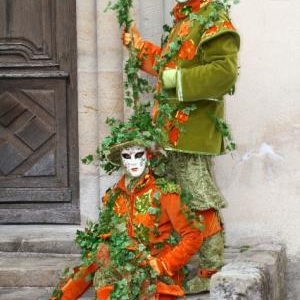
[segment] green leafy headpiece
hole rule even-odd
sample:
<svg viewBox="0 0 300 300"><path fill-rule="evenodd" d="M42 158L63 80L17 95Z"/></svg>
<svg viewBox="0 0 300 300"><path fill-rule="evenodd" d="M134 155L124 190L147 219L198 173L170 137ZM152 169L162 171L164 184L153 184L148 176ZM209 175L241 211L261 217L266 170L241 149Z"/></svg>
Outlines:
<svg viewBox="0 0 300 300"><path fill-rule="evenodd" d="M97 149L97 160L99 160L101 166L106 173L110 174L119 169L121 165L120 152L124 149L129 147L138 145L146 148L151 155L150 159L150 165L151 169L158 174L163 171L164 166L163 162L164 154L162 147L166 139L164 131L153 125L151 117L148 111L149 104L139 104L135 109L133 113L127 121L125 122L112 118L108 118L106 122L110 128L110 135L105 137L100 145ZM88 163L94 160L94 155L88 155L83 160L84 163Z"/></svg>

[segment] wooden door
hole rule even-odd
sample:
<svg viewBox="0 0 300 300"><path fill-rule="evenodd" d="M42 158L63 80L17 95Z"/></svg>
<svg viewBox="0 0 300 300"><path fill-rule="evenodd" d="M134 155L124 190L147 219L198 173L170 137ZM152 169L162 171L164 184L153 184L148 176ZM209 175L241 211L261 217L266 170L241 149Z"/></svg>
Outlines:
<svg viewBox="0 0 300 300"><path fill-rule="evenodd" d="M15 223L67 223L74 224L79 223L78 174L77 104L76 0L0 0L0 223L4 224Z"/></svg>

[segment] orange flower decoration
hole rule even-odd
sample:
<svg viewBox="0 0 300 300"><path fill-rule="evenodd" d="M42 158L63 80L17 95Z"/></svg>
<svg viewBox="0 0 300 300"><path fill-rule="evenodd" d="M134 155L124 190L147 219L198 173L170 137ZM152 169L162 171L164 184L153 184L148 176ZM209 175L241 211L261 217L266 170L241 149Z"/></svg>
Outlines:
<svg viewBox="0 0 300 300"><path fill-rule="evenodd" d="M116 201L115 205L113 210L114 210L115 213L120 217L126 213L126 201L123 197L119 197Z"/></svg>
<svg viewBox="0 0 300 300"><path fill-rule="evenodd" d="M183 110L178 110L175 116L176 120L180 123L184 123L188 120L189 116L182 111Z"/></svg>
<svg viewBox="0 0 300 300"><path fill-rule="evenodd" d="M179 130L178 128L174 127L173 127L169 133L168 138L169 136L169 141L175 146L177 145L180 131Z"/></svg>
<svg viewBox="0 0 300 300"><path fill-rule="evenodd" d="M205 35L206 36L212 35L213 34L217 32L218 31L218 27L215 25L212 26L208 29L206 30Z"/></svg>
<svg viewBox="0 0 300 300"><path fill-rule="evenodd" d="M137 214L134 218L134 223L137 224L141 224L147 227L152 227L154 224L153 220L149 214Z"/></svg>
<svg viewBox="0 0 300 300"><path fill-rule="evenodd" d="M231 22L227 21L224 21L223 24L224 27L228 29L235 30L235 29Z"/></svg>
<svg viewBox="0 0 300 300"><path fill-rule="evenodd" d="M106 206L109 198L107 194L106 193L102 199L102 202L104 206Z"/></svg>
<svg viewBox="0 0 300 300"><path fill-rule="evenodd" d="M104 240L108 239L111 235L111 233L104 233L106 234L102 234L97 237L99 237Z"/></svg>
<svg viewBox="0 0 300 300"><path fill-rule="evenodd" d="M189 21L184 21L181 25L178 31L178 36L182 37L187 35L188 34L190 30Z"/></svg>
<svg viewBox="0 0 300 300"><path fill-rule="evenodd" d="M152 117L153 122L156 122L158 115L159 106L159 102L157 101L155 101L153 106L151 115Z"/></svg>
<svg viewBox="0 0 300 300"><path fill-rule="evenodd" d="M127 246L126 249L129 251L136 251L137 250L137 246L133 246L135 245L131 246Z"/></svg>
<svg viewBox="0 0 300 300"><path fill-rule="evenodd" d="M176 66L175 62L171 60L172 61L169 61L166 65L167 68L170 68L175 69L176 67Z"/></svg>
<svg viewBox="0 0 300 300"><path fill-rule="evenodd" d="M168 131L174 126L170 119L166 119L164 126L164 128Z"/></svg>
<svg viewBox="0 0 300 300"><path fill-rule="evenodd" d="M183 42L179 51L178 56L181 59L190 60L194 58L196 53L196 48L193 40L191 39L190 39Z"/></svg>

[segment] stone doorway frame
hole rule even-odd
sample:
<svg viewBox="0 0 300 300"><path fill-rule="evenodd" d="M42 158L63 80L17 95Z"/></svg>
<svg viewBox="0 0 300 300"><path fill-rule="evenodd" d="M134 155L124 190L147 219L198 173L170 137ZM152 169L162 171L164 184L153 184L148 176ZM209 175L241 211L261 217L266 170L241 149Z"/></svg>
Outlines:
<svg viewBox="0 0 300 300"><path fill-rule="evenodd" d="M128 112L124 109L123 101L123 65L126 55L121 42L121 32L113 12L103 12L108 1L90 0L77 0L77 32L78 54L78 113L79 135L79 159L89 153L93 153L97 147L99 141L108 133L105 121L109 115L123 120ZM100 199L107 188L117 179L118 175L108 176L104 174L94 165L86 165L80 164L79 168L80 180L80 197L81 223L85 224L88 219L97 219ZM163 24L170 20L169 12L174 3L174 0L134 0L134 18L143 37L159 44Z"/></svg>

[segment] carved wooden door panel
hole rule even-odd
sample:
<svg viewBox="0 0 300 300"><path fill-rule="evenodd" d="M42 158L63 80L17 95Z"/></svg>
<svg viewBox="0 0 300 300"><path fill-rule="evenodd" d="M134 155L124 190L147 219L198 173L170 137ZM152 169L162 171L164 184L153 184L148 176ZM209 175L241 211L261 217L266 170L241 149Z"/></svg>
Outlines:
<svg viewBox="0 0 300 300"><path fill-rule="evenodd" d="M77 97L77 89L76 16L76 0L0 0L0 224L17 223L71 223L75 224L79 222L78 182Z"/></svg>

